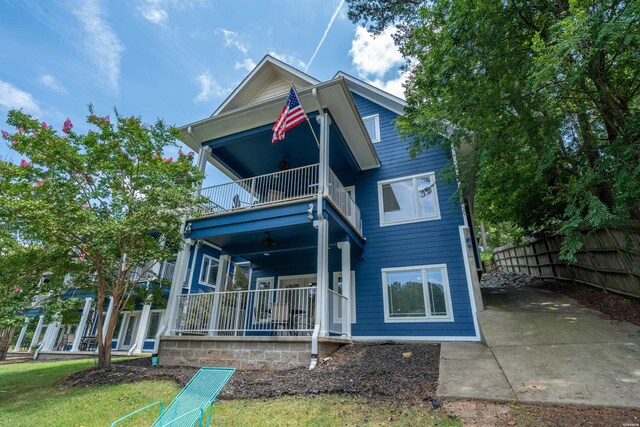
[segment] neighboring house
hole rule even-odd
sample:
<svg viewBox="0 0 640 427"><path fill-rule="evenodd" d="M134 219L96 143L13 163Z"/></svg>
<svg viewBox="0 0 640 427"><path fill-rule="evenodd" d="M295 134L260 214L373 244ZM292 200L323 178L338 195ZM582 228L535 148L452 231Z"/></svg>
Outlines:
<svg viewBox="0 0 640 427"><path fill-rule="evenodd" d="M40 350L39 355L53 354L56 358L65 353L74 354L97 351L98 306L94 296L88 292L68 291L64 298L75 298L83 300L82 310L66 319L60 316L55 316L48 323L40 308L40 303L36 301L23 326L9 348L15 352L26 352ZM112 350L137 354L157 351L159 329L166 311L164 303L158 305L141 301L134 301L132 310L124 310L120 313L112 341ZM145 277L137 277L137 283L142 286L157 286L158 279L172 281L175 265L173 261L165 261L156 264ZM112 300L109 296L106 300L102 310L106 326L112 313ZM38 298L46 300L46 295Z"/></svg>
<svg viewBox="0 0 640 427"><path fill-rule="evenodd" d="M413 159L395 129L395 119L403 113L404 101L341 72L323 83L267 55L210 117L181 127L187 145L199 152L201 171L208 161L228 176L231 182L198 190L205 203L199 214L184 221L185 246L176 259L176 269L160 346L161 363L205 364L214 363L250 367L283 367L306 363L322 349L352 341L411 340L480 340L476 316L477 280L473 241L463 206L456 193L457 185L440 174L452 161L452 151L433 148ZM272 127L282 108L292 81L310 121L288 131L284 140L271 144Z"/></svg>

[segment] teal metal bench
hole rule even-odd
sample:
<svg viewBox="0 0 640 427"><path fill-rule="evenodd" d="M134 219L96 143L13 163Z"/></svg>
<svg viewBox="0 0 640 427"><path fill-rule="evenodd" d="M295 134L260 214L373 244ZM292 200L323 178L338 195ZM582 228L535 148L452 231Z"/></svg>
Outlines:
<svg viewBox="0 0 640 427"><path fill-rule="evenodd" d="M159 416L151 427L163 427L167 426L176 427L208 426L211 420L211 411L205 420L205 414L215 402L216 398L237 369L231 368L223 368L205 367L200 369L165 410L162 402L156 402L131 413L113 422L112 427L136 414L159 405Z"/></svg>

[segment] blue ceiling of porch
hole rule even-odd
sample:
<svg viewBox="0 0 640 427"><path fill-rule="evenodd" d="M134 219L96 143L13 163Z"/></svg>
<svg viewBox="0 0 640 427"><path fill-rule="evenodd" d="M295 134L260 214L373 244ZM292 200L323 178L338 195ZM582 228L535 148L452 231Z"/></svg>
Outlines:
<svg viewBox="0 0 640 427"><path fill-rule="evenodd" d="M284 140L271 144L272 130L273 124L263 126L204 143L212 147L212 156L241 177L246 178L279 171L279 163L284 160L289 164L289 169L319 163L319 151L308 124L303 123L288 131ZM337 127L333 122L330 128L330 168L336 172L356 169L353 157ZM310 117L315 133L319 136L319 126L314 118Z"/></svg>

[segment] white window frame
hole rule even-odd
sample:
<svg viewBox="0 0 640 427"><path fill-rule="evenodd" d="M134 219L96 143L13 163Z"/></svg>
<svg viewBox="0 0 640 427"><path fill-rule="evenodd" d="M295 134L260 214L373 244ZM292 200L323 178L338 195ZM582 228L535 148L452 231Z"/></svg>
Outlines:
<svg viewBox="0 0 640 427"><path fill-rule="evenodd" d="M198 284L212 288L215 288L216 284L215 282L216 278L214 278L214 283L212 284L208 283L206 280L209 276L209 274L211 267L211 261L215 261L219 269L220 265L219 259L213 257L208 255L203 255L201 263L201 268L199 274L198 280ZM202 279L202 275L204 268L205 262L209 259L209 264L207 268L205 280L204 282Z"/></svg>
<svg viewBox="0 0 640 427"><path fill-rule="evenodd" d="M254 290L258 290L257 286L259 282L269 282L269 291L265 291L264 293L268 293L268 308L269 312L273 303L273 295L275 280L274 275L269 277L257 277L255 285ZM259 324L271 323L271 319L270 315L266 315L266 317L257 318L255 310L255 299L253 308L254 312L253 318L254 316L254 323Z"/></svg>
<svg viewBox="0 0 640 427"><path fill-rule="evenodd" d="M427 322L454 322L454 317L452 307L447 267L446 264L434 264L432 265L426 265L386 268L381 269L382 279L383 302L384 318L385 323L404 323ZM392 272L412 271L413 270L421 270L423 285L423 292L425 307L425 317L410 317L394 318L389 315L389 305L388 294L387 273ZM431 308L426 277L427 270L438 270L442 270L443 283L445 298L445 303L447 312L447 316L435 316L431 315Z"/></svg>
<svg viewBox="0 0 640 427"><path fill-rule="evenodd" d="M155 310L150 310L150 312L145 329L145 336L144 341L151 341L155 340L155 337L160 329L160 328L162 324L162 318L164 314L165 310L163 309L153 309ZM149 328L151 324L151 317L155 314L159 314L159 319L158 328L156 332L152 338L148 338Z"/></svg>
<svg viewBox="0 0 640 427"><path fill-rule="evenodd" d="M379 114L375 114L363 117L362 118L363 124L368 120L373 120L374 128L375 136L369 135L372 143L376 143L381 141L380 130L380 125ZM365 124L365 128L366 130L366 126Z"/></svg>
<svg viewBox="0 0 640 427"><path fill-rule="evenodd" d="M350 289L349 302L351 313L351 324L356 323L356 312L355 293L355 271L351 269L351 285ZM337 271L333 273L333 290L339 293L338 290L338 283L342 273L341 271ZM342 316L338 315L337 310L334 310L333 317L334 317L333 322L338 323L342 322Z"/></svg>
<svg viewBox="0 0 640 427"><path fill-rule="evenodd" d="M392 226L396 225L428 221L439 220L441 219L438 197L436 180L435 179L435 172L428 172L426 173L385 180L377 182L378 190L379 219L380 227ZM405 181L412 180L414 188L414 193L416 208L419 209L418 193L415 186L416 180L425 177L430 177L433 184L432 187L432 191L436 215L427 217L419 217L411 219L386 222L384 220L384 209L383 192L382 185Z"/></svg>

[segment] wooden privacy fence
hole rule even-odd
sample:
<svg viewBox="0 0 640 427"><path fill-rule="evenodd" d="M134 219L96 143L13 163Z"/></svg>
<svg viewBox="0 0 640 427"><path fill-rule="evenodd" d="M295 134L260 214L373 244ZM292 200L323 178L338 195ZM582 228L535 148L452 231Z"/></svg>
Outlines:
<svg viewBox="0 0 640 427"><path fill-rule="evenodd" d="M576 255L576 263L567 263L560 260L559 255L561 239L559 236L546 236L517 247L507 245L494 250L493 258L488 267L503 271L522 273L535 277L579 283L597 287L613 292L640 298L640 228L633 227L632 230L611 228L603 229L583 237L584 246Z"/></svg>

